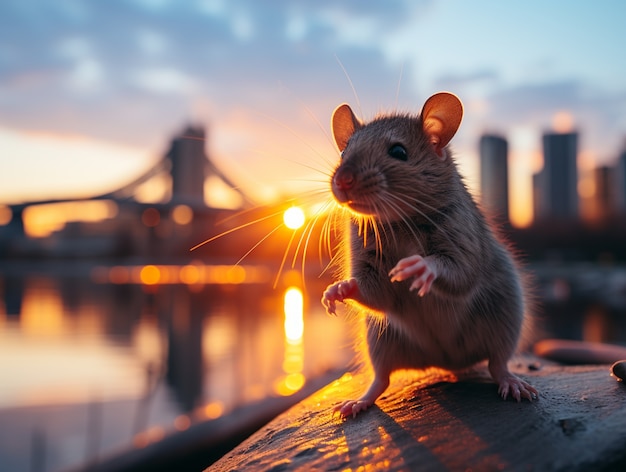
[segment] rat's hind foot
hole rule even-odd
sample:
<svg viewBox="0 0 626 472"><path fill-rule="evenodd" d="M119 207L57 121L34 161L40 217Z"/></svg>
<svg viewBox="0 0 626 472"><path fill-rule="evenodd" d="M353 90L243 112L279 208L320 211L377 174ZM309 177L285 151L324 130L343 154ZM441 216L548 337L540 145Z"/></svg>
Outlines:
<svg viewBox="0 0 626 472"><path fill-rule="evenodd" d="M529 384L516 376L509 371L506 362L498 361L490 361L489 366L489 370L494 380L498 385L498 392L505 401L510 394L516 401L520 402L522 398L528 399L530 401L537 399L539 395L537 390Z"/></svg>
<svg viewBox="0 0 626 472"><path fill-rule="evenodd" d="M342 419L347 419L350 415L354 418L359 412L364 411L375 403L376 399L385 391L389 384L389 373L387 372L384 374L378 374L370 386L368 390L362 397L357 400L348 400L334 407L333 414L339 412Z"/></svg>
<svg viewBox="0 0 626 472"><path fill-rule="evenodd" d="M342 419L346 419L351 415L354 419L358 413L365 410L370 407L373 403L366 400L349 400L337 405L333 409L333 416L337 411Z"/></svg>
<svg viewBox="0 0 626 472"><path fill-rule="evenodd" d="M527 399L532 402L533 400L538 398L538 391L528 383L510 373L506 374L498 380L499 387L498 392L503 399L506 400L509 394L518 402L523 398Z"/></svg>

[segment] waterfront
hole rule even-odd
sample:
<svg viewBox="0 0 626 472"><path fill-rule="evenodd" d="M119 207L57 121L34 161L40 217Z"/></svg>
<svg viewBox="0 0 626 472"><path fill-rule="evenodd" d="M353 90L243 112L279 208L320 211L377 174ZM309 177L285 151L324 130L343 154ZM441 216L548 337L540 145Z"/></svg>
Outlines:
<svg viewBox="0 0 626 472"><path fill-rule="evenodd" d="M84 262L5 265L1 274L0 333L0 469L16 471L38 470L58 471L130 446L139 447L197 422L226 415L239 407L272 396L287 396L299 390L304 382L334 369L348 368L352 359L351 338L353 321L326 315L318 301L327 281L310 276L304 290L299 272L286 272L274 290L272 272L262 266L205 266L200 264L166 265L101 265ZM546 336L626 344L626 270L588 264L534 265Z"/></svg>
<svg viewBox="0 0 626 472"><path fill-rule="evenodd" d="M287 272L278 287L272 289L272 275L262 267L225 268L196 265L144 266L144 275L151 270L160 271L161 281L133 280L133 266L100 266L81 263L74 266L49 264L44 270L9 270L1 276L0 331L0 470L59 470L131 445L139 446L158 439L168 432L185 429L194 422L220 417L239 407L272 396L287 396L299 390L306 381L338 367L347 367L352 357L346 320L327 316L318 301L324 281L307 283L308 291L303 290L299 273ZM167 271L189 277L195 267L198 276L224 271L223 283L187 283L163 280Z"/></svg>

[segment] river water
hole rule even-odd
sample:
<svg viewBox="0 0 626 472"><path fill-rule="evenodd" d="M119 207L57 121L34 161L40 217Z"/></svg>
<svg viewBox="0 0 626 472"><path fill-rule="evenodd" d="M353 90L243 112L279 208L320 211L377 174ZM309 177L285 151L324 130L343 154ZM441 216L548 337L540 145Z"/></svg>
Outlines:
<svg viewBox="0 0 626 472"><path fill-rule="evenodd" d="M122 448L160 439L167 432L188 428L191 423L225 415L238 407L271 396L286 396L298 391L307 380L350 364L354 321L326 315L318 300L328 281L311 278L304 287L299 273L286 273L276 288L272 287L273 276L264 267L246 266L235 269L220 266L184 265L144 266L51 263L0 267L0 470L23 471L37 470L58 471ZM550 336L620 343L626 343L626 272L587 266L583 268L540 266L536 270L546 329Z"/></svg>
<svg viewBox="0 0 626 472"><path fill-rule="evenodd" d="M272 288L272 276L262 267L244 266L236 269L196 265L138 266L50 266L43 269L8 270L0 279L0 450L0 470L58 470L125 446L155 440L169 431L187 428L192 422L221 417L240 406L271 396L287 396L299 390L306 380L347 365L352 359L350 330L346 320L326 315L319 302L325 283L314 278L305 291L298 273L287 273L278 287Z"/></svg>

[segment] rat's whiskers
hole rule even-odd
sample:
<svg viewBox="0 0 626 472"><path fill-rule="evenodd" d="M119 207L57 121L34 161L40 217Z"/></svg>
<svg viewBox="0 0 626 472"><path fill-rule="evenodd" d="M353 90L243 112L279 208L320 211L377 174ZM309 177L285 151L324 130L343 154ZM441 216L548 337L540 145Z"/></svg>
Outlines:
<svg viewBox="0 0 626 472"><path fill-rule="evenodd" d="M258 218L252 221L244 223L233 228L227 230L203 241L190 248L190 252L195 250L203 246L227 235L232 233L259 223L267 220L273 218L282 213L282 210L263 217ZM236 217L236 215L233 215L221 221L227 221L231 219ZM247 212L241 212L241 214L245 214Z"/></svg>

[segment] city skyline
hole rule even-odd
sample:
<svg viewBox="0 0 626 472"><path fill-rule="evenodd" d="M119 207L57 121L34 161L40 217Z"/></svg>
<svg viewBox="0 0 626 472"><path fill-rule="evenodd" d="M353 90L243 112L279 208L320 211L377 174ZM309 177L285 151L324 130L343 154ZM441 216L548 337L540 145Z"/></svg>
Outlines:
<svg viewBox="0 0 626 472"><path fill-rule="evenodd" d="M109 191L142 174L163 154L164 136L172 136L183 123L203 123L212 130L209 153L226 174L260 201L267 201L326 179L331 163L339 157L329 139L328 120L334 107L349 101L365 120L384 110L396 109L418 113L425 98L442 89L456 93L465 105L465 118L452 145L470 188L478 188L478 136L486 132L508 134L512 182L511 218L519 225L530 223L531 177L540 164L540 131L549 128L554 117L566 118L585 134L579 148L586 168L610 162L623 142L626 123L623 80L626 64L618 59L625 35L620 23L626 5L614 2L601 9L582 2L528 2L512 4L483 0L470 3L458 1L328 2L281 4L246 1L234 3L209 0L186 2L128 0L117 2L28 3L10 0L0 5L0 152L0 203Z"/></svg>
<svg viewBox="0 0 626 472"><path fill-rule="evenodd" d="M555 218L573 221L600 222L626 210L625 179L618 179L626 167L626 149L613 164L588 169L579 178L577 141L580 132L559 133L551 131L543 134L543 143L569 137L573 142L570 164L575 167L569 183L569 195L565 200L573 203L573 211L570 215L562 208L557 211L551 208L553 198L561 199L559 205L564 206L563 161L548 167L548 171L555 176L554 183L548 176L543 180L543 203L537 200L541 197L539 178L547 172L545 165L533 175L533 217L528 225L518 225L510 218L513 199L511 186L509 142L506 134L484 134L478 139L480 183L476 196L488 212L498 222L510 223L521 228L541 223L551 223ZM142 204L159 204L204 206L227 209L241 208L243 204L255 206L243 189L236 187L237 175L232 179L225 175L209 157L206 149L211 146L206 140L206 129L188 125L170 139L170 145L157 163L142 176L110 192L111 198L130 197ZM116 213L103 202L99 203L101 207L90 206L83 211L69 204L71 199L67 203L39 205L43 211L30 211L26 223L26 234L40 237L72 221L89 222L115 217ZM9 223L11 210L3 210L0 215L0 227ZM89 195L88 199L102 200L102 195ZM296 194L294 202L305 194Z"/></svg>
<svg viewBox="0 0 626 472"><path fill-rule="evenodd" d="M157 163L142 176L107 194L95 195L86 200L39 201L4 208L11 216L0 225L0 258L115 258L142 257L162 259L167 257L232 259L247 258L272 263L285 262L288 251L297 250L292 244L305 220L293 226L285 219L288 210L298 209L312 216L313 210L301 200L291 198L269 206L256 206L224 176L205 151L203 137L211 134L198 127L187 127L171 138L170 145ZM579 179L576 168L578 132L560 133L548 132L543 135L546 156L544 168L535 174L535 201L539 218L527 227L517 228L507 217L508 183L511 179L507 138L484 134L479 141L481 156L481 194L476 196L493 223L511 232L520 248L538 258L546 248L552 248L553 254L573 250L592 258L600 250L622 258L624 253L619 239L623 237L625 212L619 201L626 201L626 179L619 179L626 161L626 151L614 166L598 166ZM315 217L306 224L307 239L319 240L323 218ZM145 187L153 188L154 184L160 187L157 200L146 199ZM582 184L589 183L595 187L590 191ZM230 206L236 199L239 205ZM570 233L562 234L569 227Z"/></svg>
<svg viewBox="0 0 626 472"><path fill-rule="evenodd" d="M618 153L614 163L580 170L578 145L580 134L577 130L560 132L549 131L543 133L543 166L532 176L533 194L533 211L532 226L552 224L562 222L584 222L590 224L605 223L616 217L626 214L626 148ZM501 222L510 223L509 212L510 191L508 184L511 178L508 165L508 142L505 135L484 134L480 139L480 172L481 176L479 200L488 212Z"/></svg>

